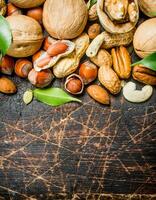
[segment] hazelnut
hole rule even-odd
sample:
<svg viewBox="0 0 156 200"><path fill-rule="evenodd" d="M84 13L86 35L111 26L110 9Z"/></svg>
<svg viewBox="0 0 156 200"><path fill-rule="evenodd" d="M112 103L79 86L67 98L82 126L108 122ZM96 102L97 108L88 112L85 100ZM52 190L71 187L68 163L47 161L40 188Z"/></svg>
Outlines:
<svg viewBox="0 0 156 200"><path fill-rule="evenodd" d="M51 70L48 69L38 72L33 69L29 72L28 77L29 81L35 86L41 88L43 88L47 86L52 82L53 78L53 76Z"/></svg>
<svg viewBox="0 0 156 200"><path fill-rule="evenodd" d="M96 24L91 25L88 30L88 34L90 39L94 39L95 38L100 34L100 30L101 28L99 24L95 23Z"/></svg>
<svg viewBox="0 0 156 200"><path fill-rule="evenodd" d="M26 15L36 20L41 24L42 24L42 19L43 9L40 7L36 7L38 8L33 8L29 10L28 10Z"/></svg>
<svg viewBox="0 0 156 200"><path fill-rule="evenodd" d="M80 94L83 92L84 86L82 78L78 75L77 74L73 74L68 77L67 78L65 83L65 87L66 91L68 91L70 93L75 95Z"/></svg>
<svg viewBox="0 0 156 200"><path fill-rule="evenodd" d="M0 80L0 92L7 94L11 94L16 93L17 89L16 86L13 81L5 77L1 77Z"/></svg>
<svg viewBox="0 0 156 200"><path fill-rule="evenodd" d="M15 6L11 3L8 3L7 6L7 16L14 15L22 14L21 10Z"/></svg>
<svg viewBox="0 0 156 200"><path fill-rule="evenodd" d="M16 75L22 78L27 78L30 71L33 67L32 63L28 60L26 59L20 59L16 61L15 67L15 71Z"/></svg>
<svg viewBox="0 0 156 200"><path fill-rule="evenodd" d="M14 61L12 57L8 56L4 56L1 61L0 66L0 70L3 74L10 75L11 75L14 69Z"/></svg>
<svg viewBox="0 0 156 200"><path fill-rule="evenodd" d="M98 74L97 66L89 61L85 61L85 62L81 64L79 70L79 74L83 80L84 84L88 84L93 81L97 78L97 72Z"/></svg>

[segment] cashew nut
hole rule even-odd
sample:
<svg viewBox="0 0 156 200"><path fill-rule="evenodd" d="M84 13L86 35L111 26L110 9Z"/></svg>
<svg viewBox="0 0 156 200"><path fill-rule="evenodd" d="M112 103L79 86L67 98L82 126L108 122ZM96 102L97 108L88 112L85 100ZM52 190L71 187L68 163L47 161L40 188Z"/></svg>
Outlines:
<svg viewBox="0 0 156 200"><path fill-rule="evenodd" d="M152 86L148 85L145 86L141 89L143 90L136 90L136 84L132 82L128 82L123 88L123 94L125 98L126 99L131 102L138 103L144 102L150 98L153 92L153 90Z"/></svg>
<svg viewBox="0 0 156 200"><path fill-rule="evenodd" d="M88 48L86 52L86 55L89 57L93 57L97 55L99 49L103 43L105 38L105 35L103 31L102 33L97 36L91 43Z"/></svg>

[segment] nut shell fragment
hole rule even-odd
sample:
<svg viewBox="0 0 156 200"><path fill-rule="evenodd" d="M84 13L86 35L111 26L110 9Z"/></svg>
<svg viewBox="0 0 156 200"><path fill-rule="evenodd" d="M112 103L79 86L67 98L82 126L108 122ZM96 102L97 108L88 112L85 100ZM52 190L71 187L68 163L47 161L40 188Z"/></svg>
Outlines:
<svg viewBox="0 0 156 200"><path fill-rule="evenodd" d="M107 0L98 0L97 3L97 11L99 18L100 21L105 30L111 33L117 34L118 33L125 33L130 31L134 28L138 21L139 17L139 11L138 4L137 0L134 0L135 6L136 12L135 10L136 15L135 20L134 22L128 21L124 21L121 23L116 23L116 21L112 20L108 14L106 12L104 8L105 8L105 1Z"/></svg>

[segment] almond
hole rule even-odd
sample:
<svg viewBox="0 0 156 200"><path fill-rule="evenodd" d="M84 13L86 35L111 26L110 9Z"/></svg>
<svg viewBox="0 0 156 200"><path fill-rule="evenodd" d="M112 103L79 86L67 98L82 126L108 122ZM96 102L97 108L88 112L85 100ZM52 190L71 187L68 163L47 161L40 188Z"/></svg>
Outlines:
<svg viewBox="0 0 156 200"><path fill-rule="evenodd" d="M108 93L105 89L98 85L90 85L87 89L87 93L96 101L102 104L108 104L106 105L110 104L110 98Z"/></svg>
<svg viewBox="0 0 156 200"><path fill-rule="evenodd" d="M57 43L50 45L47 51L48 54L53 57L63 53L67 50L68 46L64 43L60 42L57 42Z"/></svg>
<svg viewBox="0 0 156 200"><path fill-rule="evenodd" d="M0 80L0 92L7 94L11 94L16 93L17 89L13 81L7 78L3 77L1 77Z"/></svg>

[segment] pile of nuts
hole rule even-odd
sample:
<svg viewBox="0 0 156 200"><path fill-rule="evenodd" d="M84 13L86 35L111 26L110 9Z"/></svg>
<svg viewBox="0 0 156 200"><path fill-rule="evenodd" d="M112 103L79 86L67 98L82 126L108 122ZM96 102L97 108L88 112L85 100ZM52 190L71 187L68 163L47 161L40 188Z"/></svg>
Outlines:
<svg viewBox="0 0 156 200"><path fill-rule="evenodd" d="M6 16L14 16L19 17L24 15L37 21L40 25L44 34L44 39L42 39L42 33L38 33L40 34L41 45L37 44L35 52L33 55L27 57L13 56L5 55L2 59L0 66L0 74L11 75L14 73L19 77L23 79L28 79L35 87L42 88L49 86L54 78L66 78L64 85L65 90L73 95L78 95L83 93L85 88L90 97L102 104L110 104L110 94L115 95L119 94L122 88L122 80L128 80L132 74L133 79L145 84L156 86L156 72L144 67L146 66L137 65L132 68L131 65L131 57L126 47L133 41L135 31L135 27L131 30L118 33L114 33L103 31L103 28L98 20L97 5L96 3L89 9L88 18L91 24L88 28L87 33L83 33L73 40L64 40L66 39L59 40L50 36L45 30L42 22L43 4L43 0L40 7L35 7L23 10L11 3L6 4L7 11ZM121 4L126 5L127 1L115 0L105 1L106 10L105 10L114 24L114 20L126 23L127 15L132 24L136 19L136 14L135 12L134 20L132 14L128 10L120 16L121 9L117 9L115 6ZM7 94L16 93L17 89L15 83L6 77L0 76L0 92ZM132 101L130 95L133 96L136 91L135 85L130 84L125 87L124 93L127 100ZM151 95L148 94L146 99L141 100L136 99L141 98L141 91L137 92L136 98L133 102L141 102L147 100ZM85 61L81 62L81 58L86 54ZM98 79L99 83L98 84L92 83ZM133 6L133 0L129 7ZM31 40L29 46L28 48L31 48ZM126 92L129 90L131 93Z"/></svg>

